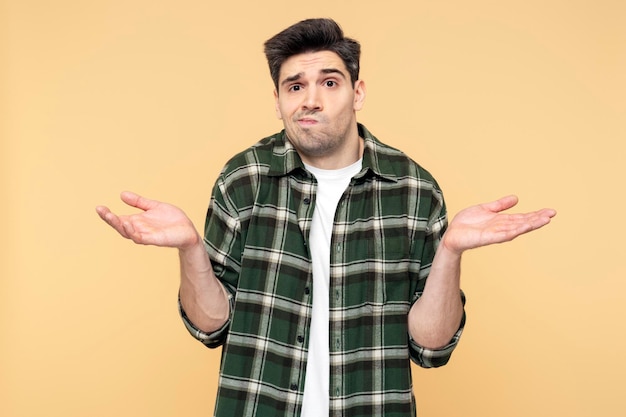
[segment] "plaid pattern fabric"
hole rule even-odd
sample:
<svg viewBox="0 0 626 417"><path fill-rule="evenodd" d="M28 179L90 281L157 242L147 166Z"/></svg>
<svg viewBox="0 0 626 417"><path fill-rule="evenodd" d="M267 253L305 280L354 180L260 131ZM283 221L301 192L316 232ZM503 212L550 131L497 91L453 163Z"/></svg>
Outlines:
<svg viewBox="0 0 626 417"><path fill-rule="evenodd" d="M224 345L215 414L219 417L244 416L299 416L303 396L312 301L312 266L307 245L316 195L316 180L305 169L295 149L282 132L263 140L233 158L223 170L214 188L205 228L205 244L217 275L231 294L231 318L224 328L209 335L195 328L181 309L185 324L191 333L209 347ZM446 213L442 194L432 176L402 153L381 143L360 124L359 133L365 140L362 170L353 179L338 204L332 235L330 269L330 416L366 416L407 417L415 415L410 359L424 367L441 366L447 362L461 335L463 325L447 347L431 351L417 345L409 338L407 320L409 309L423 289L437 245L447 225Z"/></svg>

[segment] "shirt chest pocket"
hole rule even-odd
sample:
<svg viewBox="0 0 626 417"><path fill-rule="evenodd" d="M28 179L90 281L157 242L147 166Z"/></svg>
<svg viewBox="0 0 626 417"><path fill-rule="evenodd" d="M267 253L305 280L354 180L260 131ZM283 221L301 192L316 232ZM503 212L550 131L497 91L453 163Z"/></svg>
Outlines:
<svg viewBox="0 0 626 417"><path fill-rule="evenodd" d="M366 271L367 281L366 303L375 308L394 308L404 305L408 306L410 302L410 280L409 267L411 262L410 255L410 244L408 238L402 235L396 235L383 238L368 239L368 256L366 261L367 267Z"/></svg>

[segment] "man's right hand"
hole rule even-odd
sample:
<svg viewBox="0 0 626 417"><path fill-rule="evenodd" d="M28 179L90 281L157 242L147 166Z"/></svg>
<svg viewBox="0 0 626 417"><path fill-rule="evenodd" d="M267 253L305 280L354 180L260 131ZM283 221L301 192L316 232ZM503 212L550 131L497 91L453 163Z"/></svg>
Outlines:
<svg viewBox="0 0 626 417"><path fill-rule="evenodd" d="M122 192L121 198L123 202L132 207L142 210L142 212L129 215L117 215L110 211L108 207L98 206L96 210L99 216L122 236L138 244L177 248L183 250L198 244L201 239L192 222L182 210L175 206L165 203L148 199L131 192Z"/></svg>
<svg viewBox="0 0 626 417"><path fill-rule="evenodd" d="M201 238L191 221L181 209L170 204L148 199L131 192L122 192L121 197L122 201L132 207L142 210L142 212L130 215L116 215L104 206L98 206L96 210L99 216L122 236L138 244L178 248L181 268L180 301L187 316L196 328L206 332L212 332L222 327L229 317L229 304L228 295L225 289L215 276L207 253Z"/></svg>

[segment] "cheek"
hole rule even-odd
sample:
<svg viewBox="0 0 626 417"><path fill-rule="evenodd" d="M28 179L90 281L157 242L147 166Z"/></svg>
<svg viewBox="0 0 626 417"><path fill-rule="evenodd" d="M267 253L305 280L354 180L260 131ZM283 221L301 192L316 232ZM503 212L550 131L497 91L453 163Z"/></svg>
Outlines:
<svg viewBox="0 0 626 417"><path fill-rule="evenodd" d="M355 111L354 106L352 102L347 102L340 108L338 108L335 114L336 117L343 120L350 119L353 117Z"/></svg>
<svg viewBox="0 0 626 417"><path fill-rule="evenodd" d="M276 111L279 118L280 119L289 119L292 114L293 114L294 110L293 111L293 106L291 106L287 103L281 102L283 103L278 103L276 107Z"/></svg>

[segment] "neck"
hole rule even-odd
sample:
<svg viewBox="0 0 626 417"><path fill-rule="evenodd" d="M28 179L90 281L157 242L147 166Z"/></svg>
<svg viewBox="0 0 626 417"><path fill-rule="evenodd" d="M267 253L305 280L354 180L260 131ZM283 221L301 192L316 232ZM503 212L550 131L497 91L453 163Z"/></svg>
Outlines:
<svg viewBox="0 0 626 417"><path fill-rule="evenodd" d="M364 145L364 139L357 135L355 141L348 142L340 151L336 151L328 155L304 155L300 152L300 157L305 164L321 169L328 170L334 170L344 168L353 164L363 157Z"/></svg>

